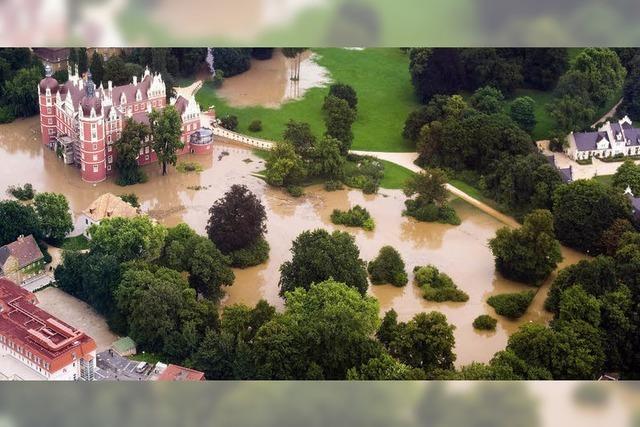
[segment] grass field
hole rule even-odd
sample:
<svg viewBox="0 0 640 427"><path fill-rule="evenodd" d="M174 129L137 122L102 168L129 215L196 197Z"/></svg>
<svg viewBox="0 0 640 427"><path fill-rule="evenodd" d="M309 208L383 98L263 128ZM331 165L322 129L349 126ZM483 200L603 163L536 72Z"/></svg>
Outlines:
<svg viewBox="0 0 640 427"><path fill-rule="evenodd" d="M67 251L76 251L85 250L89 248L89 242L87 238L83 235L77 235L79 236L65 238L60 248Z"/></svg>
<svg viewBox="0 0 640 427"><path fill-rule="evenodd" d="M408 169L391 162L383 161L385 169L384 176L380 183L380 188L391 189L402 189L407 179L414 175L414 172Z"/></svg>
<svg viewBox="0 0 640 427"><path fill-rule="evenodd" d="M361 51L333 48L313 50L320 55L317 62L329 70L333 81L346 83L353 86L358 96L358 117L353 126L354 140L352 148L360 150L400 152L414 150L412 143L403 139L401 134L407 114L420 106L415 99L408 69L408 56L399 49L366 49ZM321 136L325 129L321 108L328 91L328 87L314 88L307 91L303 99L284 103L278 108L255 107L233 108L223 99L218 96L210 81L196 95L196 99L204 109L214 104L218 117L230 114L238 116L239 122L238 132L249 133L248 126L252 120L261 120L263 124L263 131L250 134L275 141L281 139L286 123L291 119L298 121L308 122L316 136Z"/></svg>
<svg viewBox="0 0 640 427"><path fill-rule="evenodd" d="M604 185L608 186L612 186L613 180L613 175L599 175L592 178L594 179L594 180L599 182Z"/></svg>

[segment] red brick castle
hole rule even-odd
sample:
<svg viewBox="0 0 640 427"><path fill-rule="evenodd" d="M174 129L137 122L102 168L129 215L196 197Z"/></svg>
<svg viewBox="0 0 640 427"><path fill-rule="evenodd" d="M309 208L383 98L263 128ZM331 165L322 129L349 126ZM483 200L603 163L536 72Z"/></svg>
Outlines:
<svg viewBox="0 0 640 427"><path fill-rule="evenodd" d="M79 76L77 66L74 74L69 73L69 80L62 85L53 77L51 68L47 65L45 78L41 80L38 86L42 143L59 152L67 164L74 164L80 167L82 179L93 183L102 181L115 172L115 159L117 155L114 144L120 137L126 117L147 124L149 123L148 113L155 109L163 109L166 105L166 86L160 74L152 74L147 67L139 81L137 76L133 76L131 84L113 87L111 80L105 89L102 84L96 88L89 71L83 79ZM177 154L192 153L201 154L212 153L213 134L210 130L201 126L201 111L193 97L178 96L169 100L182 117L182 139L185 147ZM149 140L140 150L138 162L141 166L157 160Z"/></svg>

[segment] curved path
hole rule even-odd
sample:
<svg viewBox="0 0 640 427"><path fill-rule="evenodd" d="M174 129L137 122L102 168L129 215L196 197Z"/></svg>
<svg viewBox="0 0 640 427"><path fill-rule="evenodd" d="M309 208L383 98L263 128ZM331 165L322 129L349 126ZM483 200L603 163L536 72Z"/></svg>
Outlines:
<svg viewBox="0 0 640 427"><path fill-rule="evenodd" d="M400 152L402 153L386 152L352 151L352 153L360 155L367 155L391 162L417 173L421 172L423 169L418 166L414 163L418 156L416 152ZM447 183L446 187L449 192L471 204L486 213L492 216L505 224L512 227L519 227L520 225L515 219L498 211L490 206L473 197L452 185Z"/></svg>

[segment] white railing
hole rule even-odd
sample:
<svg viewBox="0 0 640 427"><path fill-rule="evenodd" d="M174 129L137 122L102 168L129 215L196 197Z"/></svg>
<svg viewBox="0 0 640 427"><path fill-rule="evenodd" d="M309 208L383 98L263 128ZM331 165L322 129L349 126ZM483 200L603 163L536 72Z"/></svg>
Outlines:
<svg viewBox="0 0 640 427"><path fill-rule="evenodd" d="M266 140L249 136L228 130L224 128L219 126L215 126L212 130L215 135L246 145L254 147L265 150L271 150L274 144L273 141Z"/></svg>

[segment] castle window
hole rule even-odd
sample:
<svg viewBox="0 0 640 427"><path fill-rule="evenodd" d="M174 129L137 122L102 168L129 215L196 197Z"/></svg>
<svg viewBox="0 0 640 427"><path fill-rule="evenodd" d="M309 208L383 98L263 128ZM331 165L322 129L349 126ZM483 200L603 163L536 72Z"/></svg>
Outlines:
<svg viewBox="0 0 640 427"><path fill-rule="evenodd" d="M82 171L85 171L85 165L84 162L81 166Z"/></svg>
<svg viewBox="0 0 640 427"><path fill-rule="evenodd" d="M97 161L98 159L98 157L95 153L93 156L93 161Z"/></svg>
<svg viewBox="0 0 640 427"><path fill-rule="evenodd" d="M145 157L145 161L148 161L149 159L149 155L146 155Z"/></svg>
<svg viewBox="0 0 640 427"><path fill-rule="evenodd" d="M108 156L108 163L112 163L113 162L113 158L110 154L110 156Z"/></svg>
<svg viewBox="0 0 640 427"><path fill-rule="evenodd" d="M111 171L112 167L111 165L108 165L107 168L108 171Z"/></svg>
<svg viewBox="0 0 640 427"><path fill-rule="evenodd" d="M99 166L97 165L93 165L93 171L94 173L98 172L99 168Z"/></svg>
<svg viewBox="0 0 640 427"><path fill-rule="evenodd" d="M48 118L48 124L52 124L53 123L52 118Z"/></svg>
<svg viewBox="0 0 640 427"><path fill-rule="evenodd" d="M47 107L47 113L50 114L51 114L51 107Z"/></svg>

